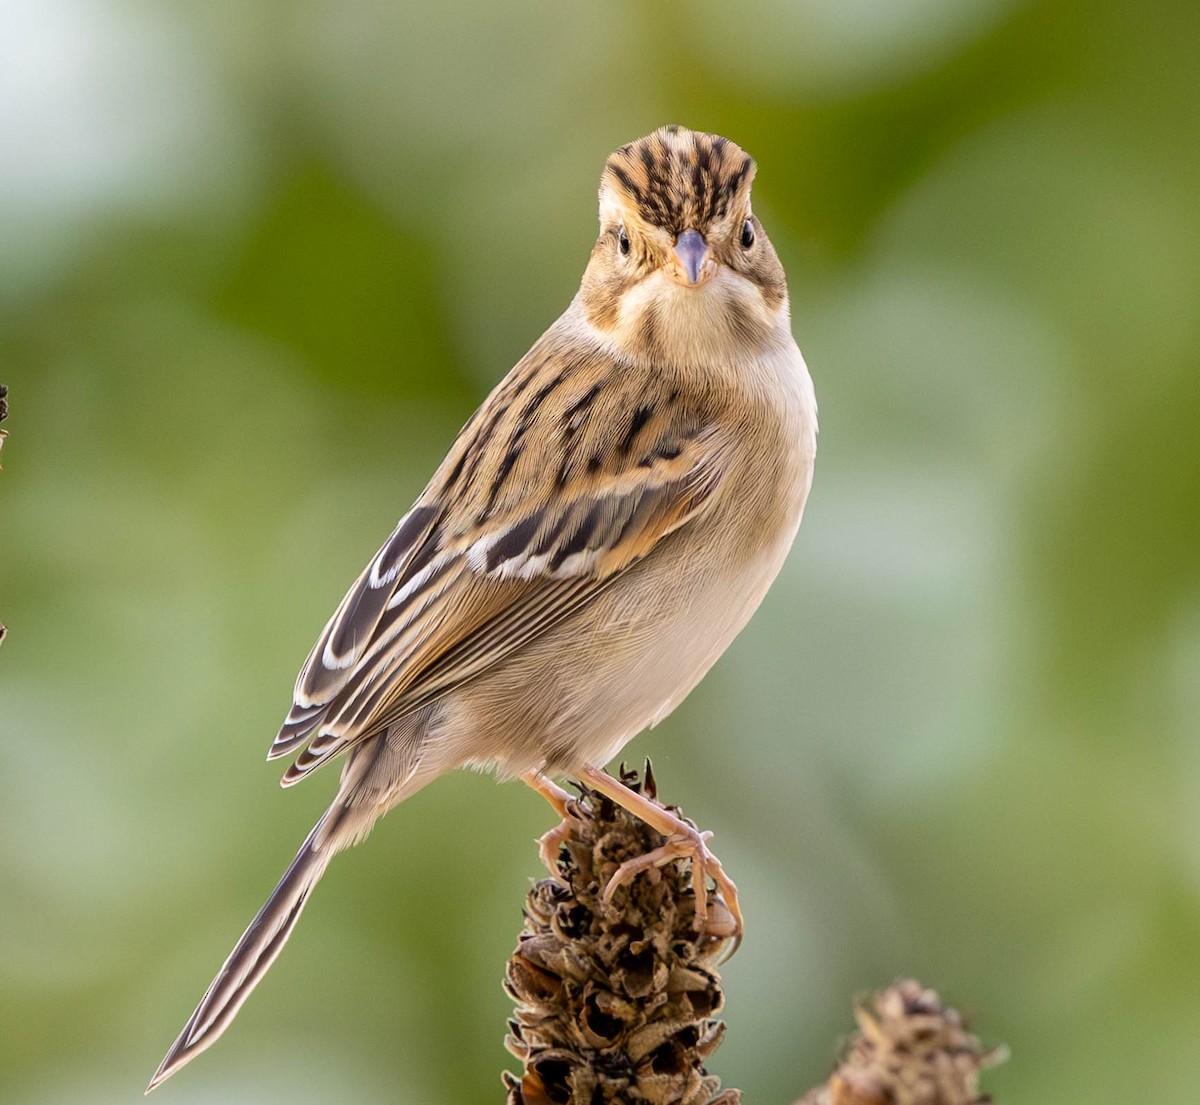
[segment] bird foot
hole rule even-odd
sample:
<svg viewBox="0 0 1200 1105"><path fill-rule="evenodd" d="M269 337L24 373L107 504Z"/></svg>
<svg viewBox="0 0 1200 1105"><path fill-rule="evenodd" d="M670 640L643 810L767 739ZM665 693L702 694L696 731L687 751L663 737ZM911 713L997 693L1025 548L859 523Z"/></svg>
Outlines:
<svg viewBox="0 0 1200 1105"><path fill-rule="evenodd" d="M553 879L563 881L558 866L559 849L577 830L579 823L577 800L569 793L538 772L529 772L519 776L523 781L547 800L562 819L561 823L538 838L539 856Z"/></svg>
<svg viewBox="0 0 1200 1105"><path fill-rule="evenodd" d="M729 954L736 950L744 930L737 889L708 845L712 832L702 832L654 799L636 791L598 769L588 767L581 770L581 780L639 818L667 839L660 848L622 864L605 889L604 896L607 901L616 889L643 871L682 858L691 859L695 901L695 925L697 929L722 938L733 936L735 941ZM724 901L724 908L710 916L707 881L711 877Z"/></svg>
<svg viewBox="0 0 1200 1105"><path fill-rule="evenodd" d="M701 832L679 820L679 829L668 836L664 844L651 852L624 862L613 875L603 893L603 900L608 903L618 888L630 882L641 872L664 865L680 858L690 859L695 903L695 929L721 938L736 937L739 943L744 924L736 886L724 871L720 861L707 845L713 834L708 831ZM724 908L710 912L708 898L708 881L710 877L724 901Z"/></svg>
<svg viewBox="0 0 1200 1105"><path fill-rule="evenodd" d="M651 797L636 791L598 769L584 767L579 774L583 781L643 821L666 838L663 846L625 862L616 870L601 896L607 904L617 889L633 880L638 874L682 858L690 860L695 903L694 925L697 930L720 939L734 938L731 955L740 943L744 927L737 889L708 845L713 833L699 830ZM564 842L577 832L579 821L578 800L538 772L528 772L519 777L548 801L562 819L561 823L538 838L539 856L553 878L563 881L558 864L559 850ZM709 878L716 885L718 895L710 907L708 887Z"/></svg>
<svg viewBox="0 0 1200 1105"><path fill-rule="evenodd" d="M565 808L563 819L559 824L539 837L537 841L540 858L553 878L562 882L563 877L558 865L559 851L564 842L578 832L580 822L574 808L574 800L570 800Z"/></svg>

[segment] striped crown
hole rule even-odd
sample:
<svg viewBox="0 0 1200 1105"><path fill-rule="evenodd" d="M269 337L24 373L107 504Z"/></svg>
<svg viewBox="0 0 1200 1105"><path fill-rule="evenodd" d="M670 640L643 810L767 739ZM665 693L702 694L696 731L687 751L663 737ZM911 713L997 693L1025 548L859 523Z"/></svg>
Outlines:
<svg viewBox="0 0 1200 1105"><path fill-rule="evenodd" d="M608 159L601 180L601 213L612 207L618 219L634 215L647 224L665 229L675 236L687 228L703 231L732 214L744 217L749 214L748 192L755 170L755 161L729 139L670 124L616 150Z"/></svg>

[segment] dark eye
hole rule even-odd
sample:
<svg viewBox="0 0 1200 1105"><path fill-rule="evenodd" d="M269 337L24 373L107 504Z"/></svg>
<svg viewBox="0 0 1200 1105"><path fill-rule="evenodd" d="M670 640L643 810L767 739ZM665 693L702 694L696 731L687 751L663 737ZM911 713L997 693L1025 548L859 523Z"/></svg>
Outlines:
<svg viewBox="0 0 1200 1105"><path fill-rule="evenodd" d="M622 256L628 256L631 248L629 239L623 226L618 228L618 244L620 252Z"/></svg>
<svg viewBox="0 0 1200 1105"><path fill-rule="evenodd" d="M754 229L750 220L746 220L743 225L740 238L740 243L743 249L749 249L753 246L755 239Z"/></svg>

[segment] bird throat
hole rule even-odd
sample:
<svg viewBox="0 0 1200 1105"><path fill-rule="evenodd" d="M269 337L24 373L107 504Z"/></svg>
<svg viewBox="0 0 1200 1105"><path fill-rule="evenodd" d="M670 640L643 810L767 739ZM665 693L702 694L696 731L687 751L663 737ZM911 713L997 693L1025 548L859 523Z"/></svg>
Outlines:
<svg viewBox="0 0 1200 1105"><path fill-rule="evenodd" d="M630 355L658 358L671 362L715 366L744 358L749 351L769 342L781 325L787 331L787 311L769 310L755 285L723 268L700 286L686 287L659 271L623 291L609 338Z"/></svg>

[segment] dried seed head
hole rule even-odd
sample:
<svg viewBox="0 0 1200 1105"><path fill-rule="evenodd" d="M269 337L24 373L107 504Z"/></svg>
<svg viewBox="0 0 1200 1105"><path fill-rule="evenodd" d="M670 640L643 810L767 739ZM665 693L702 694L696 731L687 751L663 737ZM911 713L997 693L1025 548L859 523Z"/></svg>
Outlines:
<svg viewBox="0 0 1200 1105"><path fill-rule="evenodd" d="M992 1099L978 1092L978 1076L982 1070L1003 1060L1005 1054L1002 1048L983 1049L978 1039L967 1033L959 1012L942 1004L936 992L912 980L903 980L879 992L854 1011L860 1029L848 1040L838 1067L825 1085L812 1091L796 1105L984 1105Z"/></svg>
<svg viewBox="0 0 1200 1105"><path fill-rule="evenodd" d="M560 881L545 879L533 886L526 900L524 930L508 964L504 986L517 1005L505 1046L525 1065L522 1076L505 1075L509 1105L738 1105L738 1091L720 1092L719 1079L707 1073L704 1064L722 1040L725 1025L714 1019L724 1003L716 963L730 942L694 930L695 905L688 863L681 860L641 873L604 903L601 895L620 863L660 847L662 838L634 816L597 793L583 789L574 832L559 852ZM622 771L622 781L654 798L654 780L648 765L643 781L634 773ZM710 915L725 906L714 893L709 900Z"/></svg>

